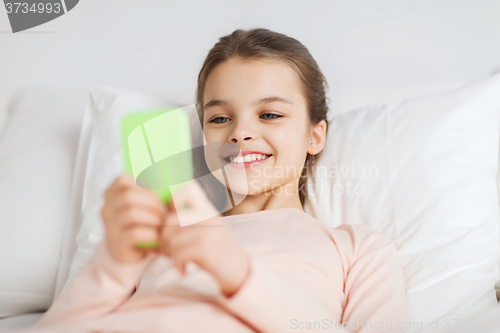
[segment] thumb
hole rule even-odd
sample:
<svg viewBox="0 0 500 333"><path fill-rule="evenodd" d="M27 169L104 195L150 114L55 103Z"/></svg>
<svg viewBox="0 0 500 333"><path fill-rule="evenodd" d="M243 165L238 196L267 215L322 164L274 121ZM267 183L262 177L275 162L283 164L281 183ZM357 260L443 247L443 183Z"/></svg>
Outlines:
<svg viewBox="0 0 500 333"><path fill-rule="evenodd" d="M174 201L174 197L172 194L167 205L167 210L168 208L169 213L173 213L176 214L177 212Z"/></svg>

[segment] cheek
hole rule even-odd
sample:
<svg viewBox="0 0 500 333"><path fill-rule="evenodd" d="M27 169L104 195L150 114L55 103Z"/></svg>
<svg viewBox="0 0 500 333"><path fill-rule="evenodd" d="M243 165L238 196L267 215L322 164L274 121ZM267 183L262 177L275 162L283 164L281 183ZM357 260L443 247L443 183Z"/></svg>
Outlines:
<svg viewBox="0 0 500 333"><path fill-rule="evenodd" d="M206 145L210 145L210 147L213 147L213 144L215 142L220 142L220 140L217 136L217 135L218 134L213 131L208 130L204 132L203 137L204 135L204 140ZM211 142L212 144L210 144Z"/></svg>
<svg viewBox="0 0 500 333"><path fill-rule="evenodd" d="M300 164L306 155L307 149L306 137L293 128L292 129L282 130L273 132L271 136L269 136L269 142L277 152L278 158L281 162L286 163L292 165Z"/></svg>
<svg viewBox="0 0 500 333"><path fill-rule="evenodd" d="M207 128L207 129L204 130L204 136L207 142L226 142L227 140L227 134L226 136L223 130L216 130Z"/></svg>

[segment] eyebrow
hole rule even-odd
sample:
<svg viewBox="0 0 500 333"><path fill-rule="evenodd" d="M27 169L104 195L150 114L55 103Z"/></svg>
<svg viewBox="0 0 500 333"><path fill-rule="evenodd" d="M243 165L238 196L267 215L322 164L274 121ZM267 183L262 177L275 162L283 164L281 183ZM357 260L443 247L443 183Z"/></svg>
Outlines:
<svg viewBox="0 0 500 333"><path fill-rule="evenodd" d="M270 96L254 101L253 106L256 106L268 103L276 102L280 102L289 104L294 105L291 101L278 96ZM210 107L219 105L222 106L227 106L231 104L225 100L221 100L215 99L210 101L204 105L203 110L205 110Z"/></svg>

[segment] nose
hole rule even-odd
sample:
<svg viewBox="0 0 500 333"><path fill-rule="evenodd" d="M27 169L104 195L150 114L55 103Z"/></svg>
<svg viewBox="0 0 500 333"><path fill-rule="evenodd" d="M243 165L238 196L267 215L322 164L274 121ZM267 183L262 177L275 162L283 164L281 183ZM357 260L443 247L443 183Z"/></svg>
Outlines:
<svg viewBox="0 0 500 333"><path fill-rule="evenodd" d="M244 126L241 122L237 124L236 125L234 129L230 135L230 141L234 143L241 143L247 141L251 141L255 138L255 134L247 127L249 126Z"/></svg>

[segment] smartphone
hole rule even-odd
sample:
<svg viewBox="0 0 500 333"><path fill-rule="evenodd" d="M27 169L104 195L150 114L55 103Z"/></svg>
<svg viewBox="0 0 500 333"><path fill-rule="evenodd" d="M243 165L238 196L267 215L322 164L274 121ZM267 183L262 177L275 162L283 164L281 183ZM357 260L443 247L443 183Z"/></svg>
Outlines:
<svg viewBox="0 0 500 333"><path fill-rule="evenodd" d="M191 138L189 117L183 108L161 108L157 109L141 110L128 113L121 118L120 125L122 140L122 152L125 171L135 178L137 186L150 189L157 193L167 206L170 202L172 193L181 188L190 181L194 179L193 170ZM136 248L159 248L158 242L145 242L136 244Z"/></svg>

